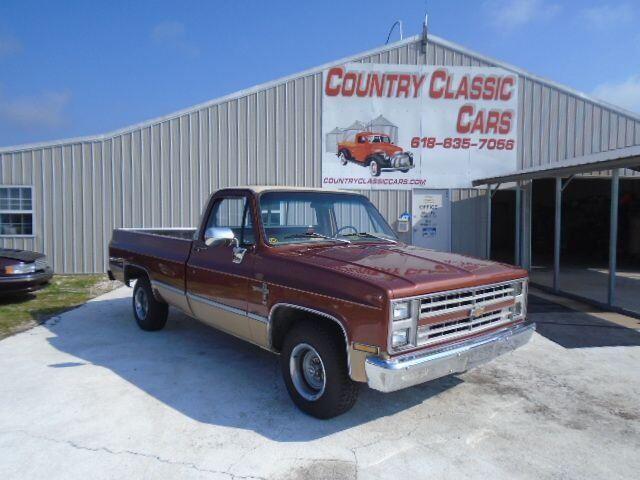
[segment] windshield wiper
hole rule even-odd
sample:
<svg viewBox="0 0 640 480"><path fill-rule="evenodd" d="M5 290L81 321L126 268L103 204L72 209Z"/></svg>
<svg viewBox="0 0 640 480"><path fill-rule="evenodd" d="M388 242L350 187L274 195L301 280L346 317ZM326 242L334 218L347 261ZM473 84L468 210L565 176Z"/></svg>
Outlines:
<svg viewBox="0 0 640 480"><path fill-rule="evenodd" d="M305 233L289 234L284 236L284 238L320 238L334 241L344 243L350 244L352 241L327 236L313 232L307 232Z"/></svg>
<svg viewBox="0 0 640 480"><path fill-rule="evenodd" d="M397 241L392 239L383 237L378 235L367 232L359 232L357 233L347 234L343 236L352 236L367 237L374 238L389 242L395 244L399 243Z"/></svg>

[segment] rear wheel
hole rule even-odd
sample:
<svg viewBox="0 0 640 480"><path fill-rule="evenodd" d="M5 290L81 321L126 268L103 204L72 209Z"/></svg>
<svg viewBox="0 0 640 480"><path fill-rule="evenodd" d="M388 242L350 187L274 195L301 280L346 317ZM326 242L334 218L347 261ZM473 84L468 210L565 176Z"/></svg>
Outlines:
<svg viewBox="0 0 640 480"><path fill-rule="evenodd" d="M134 316L138 325L142 330L149 331L154 331L162 329L166 324L168 313L168 304L157 301L153 293L148 278L144 277L137 280L133 292L133 310Z"/></svg>
<svg viewBox="0 0 640 480"><path fill-rule="evenodd" d="M348 152L344 151L346 150L341 150L338 155L338 157L340 161L343 166L347 165L348 161Z"/></svg>
<svg viewBox="0 0 640 480"><path fill-rule="evenodd" d="M293 401L303 412L320 419L328 419L346 412L354 405L358 394L358 384L349 378L344 341L327 325L305 322L295 326L285 339L280 358L282 372L287 389Z"/></svg>

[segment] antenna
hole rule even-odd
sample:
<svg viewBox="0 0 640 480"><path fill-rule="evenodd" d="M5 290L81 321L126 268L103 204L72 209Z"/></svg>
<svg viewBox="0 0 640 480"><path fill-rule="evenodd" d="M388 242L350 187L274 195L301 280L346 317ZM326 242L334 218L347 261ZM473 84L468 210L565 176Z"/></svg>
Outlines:
<svg viewBox="0 0 640 480"><path fill-rule="evenodd" d="M421 53L426 54L427 41L428 31L428 13L425 13L425 14L422 31L421 48Z"/></svg>
<svg viewBox="0 0 640 480"><path fill-rule="evenodd" d="M390 39L391 34L396 26L397 25L399 26L400 40L403 40L403 25L401 20L396 20L393 24L388 34L385 44L388 44Z"/></svg>

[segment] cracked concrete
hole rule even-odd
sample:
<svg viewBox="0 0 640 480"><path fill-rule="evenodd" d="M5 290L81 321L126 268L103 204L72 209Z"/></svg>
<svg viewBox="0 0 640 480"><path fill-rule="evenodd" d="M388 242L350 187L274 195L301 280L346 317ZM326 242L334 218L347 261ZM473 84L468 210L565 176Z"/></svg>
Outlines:
<svg viewBox="0 0 640 480"><path fill-rule="evenodd" d="M387 395L364 388L353 411L327 422L305 416L292 406L280 377L275 356L202 325L172 310L166 330L150 333L139 331L130 316L130 289L122 288L97 298L86 305L32 329L0 341L0 479L171 478L220 479L348 479L461 477L466 478L635 478L640 467L640 387L638 331L629 328L602 339L600 324L589 330L590 314L546 307L531 315L545 323L545 336L535 335L530 345L474 371Z"/></svg>

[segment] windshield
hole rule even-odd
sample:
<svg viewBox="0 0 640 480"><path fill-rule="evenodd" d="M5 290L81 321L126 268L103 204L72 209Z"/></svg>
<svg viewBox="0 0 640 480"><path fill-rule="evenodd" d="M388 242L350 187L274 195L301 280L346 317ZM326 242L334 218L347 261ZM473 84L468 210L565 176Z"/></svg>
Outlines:
<svg viewBox="0 0 640 480"><path fill-rule="evenodd" d="M375 135L377 136L370 136L369 138L369 142L374 143L391 143L389 137L385 136Z"/></svg>
<svg viewBox="0 0 640 480"><path fill-rule="evenodd" d="M359 242L374 242L387 243L397 241L394 233L378 211L367 198L360 195L314 192L267 192L260 196L260 208L265 237L270 245L275 246L296 243L307 243L334 242L338 243Z"/></svg>

